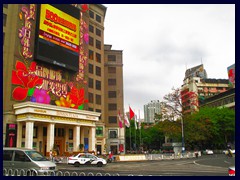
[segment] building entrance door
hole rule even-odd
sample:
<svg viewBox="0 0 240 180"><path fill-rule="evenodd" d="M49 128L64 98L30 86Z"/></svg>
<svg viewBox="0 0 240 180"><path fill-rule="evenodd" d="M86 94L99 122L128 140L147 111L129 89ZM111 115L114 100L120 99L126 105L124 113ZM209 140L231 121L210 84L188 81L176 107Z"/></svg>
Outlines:
<svg viewBox="0 0 240 180"><path fill-rule="evenodd" d="M63 140L61 139L56 139L58 140L54 140L54 149L57 153L57 155L62 155L64 151L63 146L64 148L63 144Z"/></svg>

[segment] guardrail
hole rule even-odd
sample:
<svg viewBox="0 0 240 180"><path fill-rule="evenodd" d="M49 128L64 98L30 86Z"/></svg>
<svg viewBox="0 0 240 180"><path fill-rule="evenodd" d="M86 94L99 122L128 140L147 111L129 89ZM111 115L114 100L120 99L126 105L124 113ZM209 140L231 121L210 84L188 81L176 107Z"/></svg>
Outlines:
<svg viewBox="0 0 240 180"><path fill-rule="evenodd" d="M85 173L86 172L81 172L71 171L73 172L65 171L51 171L44 173L40 175L39 175L37 171L33 169L9 169L3 168L3 176L120 176L120 174L116 173L103 173L99 172L95 173L91 172ZM138 175L128 174L127 176L144 176L140 174ZM147 176L151 176L153 175L149 175Z"/></svg>

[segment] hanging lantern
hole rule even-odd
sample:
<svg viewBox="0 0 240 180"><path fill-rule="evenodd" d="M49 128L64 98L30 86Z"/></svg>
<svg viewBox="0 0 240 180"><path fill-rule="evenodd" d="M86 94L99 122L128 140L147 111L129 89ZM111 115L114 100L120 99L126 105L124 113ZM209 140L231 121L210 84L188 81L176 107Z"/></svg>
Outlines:
<svg viewBox="0 0 240 180"><path fill-rule="evenodd" d="M89 10L88 4L83 4L81 5L82 11L83 12L87 12L85 11Z"/></svg>

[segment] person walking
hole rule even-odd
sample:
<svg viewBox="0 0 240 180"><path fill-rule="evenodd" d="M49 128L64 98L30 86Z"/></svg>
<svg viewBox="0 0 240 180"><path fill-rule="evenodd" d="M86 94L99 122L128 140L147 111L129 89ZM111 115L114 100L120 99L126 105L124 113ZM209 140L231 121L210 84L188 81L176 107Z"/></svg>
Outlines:
<svg viewBox="0 0 240 180"><path fill-rule="evenodd" d="M53 154L51 149L49 153L50 161L53 161Z"/></svg>

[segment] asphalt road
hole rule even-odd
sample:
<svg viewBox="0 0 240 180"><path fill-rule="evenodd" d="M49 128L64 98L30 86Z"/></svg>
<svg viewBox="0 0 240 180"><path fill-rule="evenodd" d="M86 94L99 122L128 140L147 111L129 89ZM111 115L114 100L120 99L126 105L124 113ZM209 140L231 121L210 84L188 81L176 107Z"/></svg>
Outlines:
<svg viewBox="0 0 240 180"><path fill-rule="evenodd" d="M58 170L64 174L61 175L70 175L99 176L228 176L228 167L235 166L235 158L228 158L224 155L220 154L221 155L204 155L198 158L171 160L157 160L149 161L127 162L118 162L108 163L106 166L102 167L87 166L75 167L71 165L65 164L58 164Z"/></svg>

